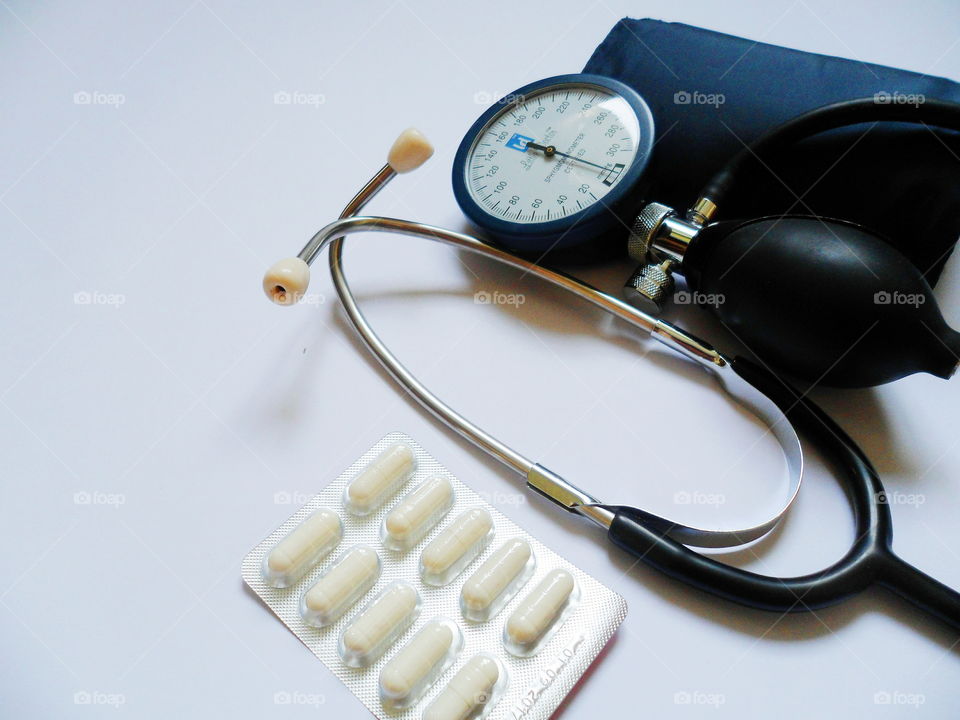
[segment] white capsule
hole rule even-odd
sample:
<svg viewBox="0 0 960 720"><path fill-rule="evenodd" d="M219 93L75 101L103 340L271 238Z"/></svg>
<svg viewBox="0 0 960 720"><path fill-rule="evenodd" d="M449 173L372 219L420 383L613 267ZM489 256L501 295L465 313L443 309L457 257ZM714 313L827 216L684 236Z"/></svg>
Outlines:
<svg viewBox="0 0 960 720"><path fill-rule="evenodd" d="M517 606L506 622L504 630L504 641L507 648L513 654L522 656L531 654L537 650L539 645L561 616L575 590L576 584L572 574L562 569L555 569L546 575L543 579Z"/></svg>
<svg viewBox="0 0 960 720"><path fill-rule="evenodd" d="M320 509L305 519L279 542L264 559L262 571L265 582L273 587L282 588L292 585L339 543L343 533L342 523L336 513L327 509Z"/></svg>
<svg viewBox="0 0 960 720"><path fill-rule="evenodd" d="M347 665L355 667L364 667L375 661L410 623L415 619L419 611L420 600L417 591L409 584L398 581L388 586L343 632L340 639L341 656Z"/></svg>
<svg viewBox="0 0 960 720"><path fill-rule="evenodd" d="M483 550L493 535L493 519L484 508L476 508L464 512L452 521L449 526L430 542L421 555L420 570L423 581L431 585L445 585L450 581Z"/></svg>
<svg viewBox="0 0 960 720"><path fill-rule="evenodd" d="M373 460L350 482L345 491L345 504L352 513L363 516L376 510L406 482L416 469L416 462L412 448L404 443L395 443L384 450Z"/></svg>
<svg viewBox="0 0 960 720"><path fill-rule="evenodd" d="M374 585L381 573L381 564L377 552L366 546L358 545L353 547L332 567L303 595L300 608L301 614L306 623L315 627L323 627L337 620L365 593Z"/></svg>
<svg viewBox="0 0 960 720"><path fill-rule="evenodd" d="M427 687L453 660L462 643L460 631L452 621L438 617L423 627L382 669L379 682L381 697L385 704L393 709L403 709L415 703Z"/></svg>
<svg viewBox="0 0 960 720"><path fill-rule="evenodd" d="M495 688L500 680L501 672L499 664L491 657L485 654L478 654L469 660L451 679L444 690L437 696L424 712L422 720L464 720L472 715L482 706L489 703Z"/></svg>
<svg viewBox="0 0 960 720"><path fill-rule="evenodd" d="M385 547L396 550L405 550L412 547L430 531L449 510L453 502L454 492L450 481L442 477L435 477L426 481L403 499L385 518L381 534Z"/></svg>
<svg viewBox="0 0 960 720"><path fill-rule="evenodd" d="M534 568L533 555L529 543L521 539L514 539L506 542L487 559L466 581L461 590L461 609L465 617L472 620L484 621L495 615L516 592L529 577Z"/></svg>

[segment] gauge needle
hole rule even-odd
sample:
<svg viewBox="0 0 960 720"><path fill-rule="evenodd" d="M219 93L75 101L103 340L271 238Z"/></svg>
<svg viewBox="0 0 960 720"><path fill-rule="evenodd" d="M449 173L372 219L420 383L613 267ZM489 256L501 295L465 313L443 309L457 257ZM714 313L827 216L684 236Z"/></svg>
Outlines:
<svg viewBox="0 0 960 720"><path fill-rule="evenodd" d="M525 147L542 151L548 158L556 155L580 162L603 170L608 170L607 167L593 162L587 161L579 157L564 153L556 150L555 146L551 145L545 146L532 142L527 142Z"/></svg>

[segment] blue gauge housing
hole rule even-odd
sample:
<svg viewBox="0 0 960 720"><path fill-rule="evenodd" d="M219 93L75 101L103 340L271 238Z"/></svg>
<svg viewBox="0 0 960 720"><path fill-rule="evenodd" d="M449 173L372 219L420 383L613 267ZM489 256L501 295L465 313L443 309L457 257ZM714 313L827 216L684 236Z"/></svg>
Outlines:
<svg viewBox="0 0 960 720"><path fill-rule="evenodd" d="M552 77L528 84L502 98L485 111L470 128L460 144L453 163L452 182L455 198L466 217L497 243L521 254L538 255L551 251L564 250L596 242L601 243L612 235L625 239L639 202L638 191L645 173L650 165L653 150L655 125L651 110L641 96L627 85L611 78L592 74L566 74ZM516 103L517 99L554 86L573 83L597 86L622 97L632 109L638 121L639 133L634 159L621 178L604 197L602 202L596 202L584 209L562 218L543 222L521 223L493 216L477 203L467 188L467 165L471 151L478 136L496 115Z"/></svg>

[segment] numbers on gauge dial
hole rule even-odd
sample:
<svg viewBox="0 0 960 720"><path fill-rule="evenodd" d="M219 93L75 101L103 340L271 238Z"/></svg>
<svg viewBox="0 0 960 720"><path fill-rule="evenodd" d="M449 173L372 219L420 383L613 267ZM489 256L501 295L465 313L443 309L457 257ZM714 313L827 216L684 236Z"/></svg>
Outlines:
<svg viewBox="0 0 960 720"><path fill-rule="evenodd" d="M516 101L494 116L478 135L469 153L465 170L468 189L475 202L489 214L512 222L529 224L559 220L586 209L603 199L617 184L634 160L639 142L639 122L631 106L621 97L604 88L588 85L565 85L551 87Z"/></svg>

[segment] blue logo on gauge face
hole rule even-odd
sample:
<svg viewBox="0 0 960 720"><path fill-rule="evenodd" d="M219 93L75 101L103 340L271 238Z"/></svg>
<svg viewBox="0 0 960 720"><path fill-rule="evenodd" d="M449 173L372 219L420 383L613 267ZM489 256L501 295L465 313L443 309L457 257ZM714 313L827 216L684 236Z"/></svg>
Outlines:
<svg viewBox="0 0 960 720"><path fill-rule="evenodd" d="M525 153L527 143L531 142L535 139L515 133L505 144L506 148L511 148Z"/></svg>

